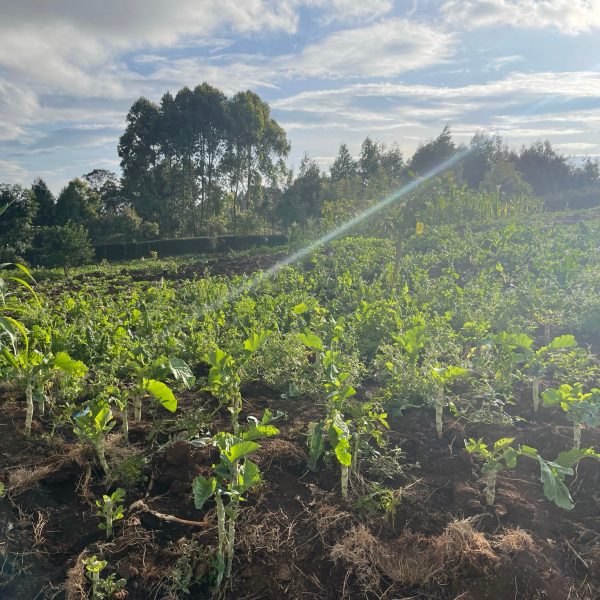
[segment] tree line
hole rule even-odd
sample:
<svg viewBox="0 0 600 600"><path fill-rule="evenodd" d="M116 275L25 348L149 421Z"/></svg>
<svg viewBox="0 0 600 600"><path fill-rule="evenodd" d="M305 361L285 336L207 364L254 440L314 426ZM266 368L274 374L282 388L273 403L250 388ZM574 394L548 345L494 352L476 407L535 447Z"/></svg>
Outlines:
<svg viewBox="0 0 600 600"><path fill-rule="evenodd" d="M204 83L192 89L185 87L173 95L167 91L158 104L142 97L135 101L126 116L126 127L117 144L122 168L121 176L99 168L69 182L56 198L42 179L36 179L30 189L14 185L0 185L0 207L9 206L0 220L0 260L12 260L26 256L34 248L50 262L61 263L73 248L82 249L77 256L80 262L90 257L89 243L235 233L259 233L281 231L335 221L334 215L350 217L383 196L443 163L449 166L436 193L455 195L457 190L470 193L471 204L489 193L501 198L540 197L548 209L583 208L600 204L600 167L597 160L588 159L576 164L556 150L549 141L538 141L517 150L509 148L500 136L477 132L467 146L456 143L447 125L437 137L421 143L410 158L405 157L398 145L387 146L367 136L355 157L343 142L327 172L306 154L295 174L284 163L291 149L285 130L272 118L268 104L250 90L227 97L221 90Z"/></svg>

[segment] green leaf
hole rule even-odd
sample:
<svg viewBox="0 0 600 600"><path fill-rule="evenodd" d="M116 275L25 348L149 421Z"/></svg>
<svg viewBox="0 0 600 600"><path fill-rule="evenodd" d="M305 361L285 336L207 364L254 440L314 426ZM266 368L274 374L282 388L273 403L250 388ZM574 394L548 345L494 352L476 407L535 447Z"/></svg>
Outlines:
<svg viewBox="0 0 600 600"><path fill-rule="evenodd" d="M253 452L260 447L258 443L252 442L254 441L245 440L232 445L227 449L223 450L223 455L232 463L237 460Z"/></svg>
<svg viewBox="0 0 600 600"><path fill-rule="evenodd" d="M514 440L514 438L501 438L494 443L494 452L498 452L503 450L512 444Z"/></svg>
<svg viewBox="0 0 600 600"><path fill-rule="evenodd" d="M321 340L317 335L310 333L299 333L298 336L300 340L304 345L313 350L323 351L325 350L323 344Z"/></svg>
<svg viewBox="0 0 600 600"><path fill-rule="evenodd" d="M206 478L202 476L198 476L193 480L192 487L195 507L200 510L205 503L215 492L217 487L217 483L215 477Z"/></svg>
<svg viewBox="0 0 600 600"><path fill-rule="evenodd" d="M177 401L171 389L164 383L156 380L144 378L142 384L143 389L145 390L161 403L168 411L175 412L177 408Z"/></svg>
<svg viewBox="0 0 600 600"><path fill-rule="evenodd" d="M600 453L595 452L593 448L582 449L574 448L567 451L561 452L558 456L555 462L558 465L565 468L573 467L580 459L587 457L598 459L600 459Z"/></svg>
<svg viewBox="0 0 600 600"><path fill-rule="evenodd" d="M312 423L308 440L309 452L309 456L307 465L310 470L315 471L317 462L324 452L325 449L324 444L324 425L323 421L318 423Z"/></svg>
<svg viewBox="0 0 600 600"><path fill-rule="evenodd" d="M272 331L268 330L264 330L259 333L254 333L251 337L244 341L244 348L247 352L252 353L260 349L266 342L272 334Z"/></svg>
<svg viewBox="0 0 600 600"><path fill-rule="evenodd" d="M261 479L259 467L247 458L240 470L239 480L240 484L238 490L240 494L244 494L247 491L254 485L260 482Z"/></svg>
<svg viewBox="0 0 600 600"><path fill-rule="evenodd" d="M58 369L77 377L83 377L87 372L87 366L82 361L74 360L65 352L58 352L53 361L54 368Z"/></svg>
<svg viewBox="0 0 600 600"><path fill-rule="evenodd" d="M555 503L558 507L566 510L570 510L574 508L574 504L568 489L562 480L565 474L573 475L573 470L561 467L555 463L548 462L538 456L540 467L540 480L542 481L544 493L547 498Z"/></svg>
<svg viewBox="0 0 600 600"><path fill-rule="evenodd" d="M538 453L537 449L534 448L526 445L521 445L519 448L519 453L532 458L538 458Z"/></svg>
<svg viewBox="0 0 600 600"><path fill-rule="evenodd" d="M347 423L345 422L341 413L336 411L333 417L330 432L330 436L334 450L339 463L345 466L350 466L352 460L352 456L350 450L350 441L351 435Z"/></svg>
<svg viewBox="0 0 600 600"><path fill-rule="evenodd" d="M553 339L548 346L548 349L555 350L576 347L577 343L575 337L570 334L558 336Z"/></svg>
<svg viewBox="0 0 600 600"><path fill-rule="evenodd" d="M169 361L169 365L171 373L176 380L180 380L187 388L193 385L195 381L195 378L190 368L186 362L180 359L176 358L171 358Z"/></svg>
<svg viewBox="0 0 600 600"><path fill-rule="evenodd" d="M279 433L279 429L271 425L264 425L261 423L254 423L249 426L248 430L242 433L242 438L245 440L252 440L275 436Z"/></svg>
<svg viewBox="0 0 600 600"><path fill-rule="evenodd" d="M305 313L309 311L309 307L303 302L302 302L293 307L293 310L294 314L300 315Z"/></svg>
<svg viewBox="0 0 600 600"><path fill-rule="evenodd" d="M549 388L545 390L541 394L543 401L544 405L549 406L553 406L558 404L563 401L563 394L557 389L553 388Z"/></svg>
<svg viewBox="0 0 600 600"><path fill-rule="evenodd" d="M517 463L517 460L519 453L513 448L508 447L504 452L503 456L506 467L511 469L516 467Z"/></svg>

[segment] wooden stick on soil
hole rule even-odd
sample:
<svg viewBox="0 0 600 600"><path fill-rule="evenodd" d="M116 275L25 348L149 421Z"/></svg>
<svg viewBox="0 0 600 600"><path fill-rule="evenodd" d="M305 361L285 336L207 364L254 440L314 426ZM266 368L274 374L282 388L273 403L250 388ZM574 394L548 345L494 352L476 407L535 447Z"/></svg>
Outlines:
<svg viewBox="0 0 600 600"><path fill-rule="evenodd" d="M138 509L149 513L158 518L169 522L173 522L186 525L201 527L206 527L208 523L179 518L175 516L162 513L149 508L145 502L141 500L139 500L130 505L130 510Z"/></svg>

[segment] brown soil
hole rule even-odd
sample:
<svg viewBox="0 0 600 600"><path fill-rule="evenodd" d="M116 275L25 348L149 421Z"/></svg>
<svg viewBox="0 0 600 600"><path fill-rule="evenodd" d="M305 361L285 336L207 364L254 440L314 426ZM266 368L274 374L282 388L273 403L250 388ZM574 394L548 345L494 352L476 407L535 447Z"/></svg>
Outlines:
<svg viewBox="0 0 600 600"><path fill-rule="evenodd" d="M255 459L263 471L264 485L248 496L238 528L234 574L221 597L229 599L285 599L394 598L461 600L599 600L600 592L600 462L583 460L568 483L576 504L574 511L561 510L544 498L534 461L522 460L517 470L504 472L498 477L496 506L486 507L478 464L462 449L465 437L482 437L489 442L508 434L537 448L548 459L569 447L570 429L559 414L545 411L538 421L511 428L495 425L472 425L446 419L444 439L436 439L432 415L428 410L411 410L391 422L390 445L402 448L404 471L385 483L391 488L404 488L393 523L343 502L338 494L338 473L332 465L315 474L306 470L306 424L318 416L318 408L306 402L273 400L257 394L246 402L246 410L258 415L266 406L287 412L278 437L263 441ZM191 492L192 477L209 473L214 456L206 447L196 448L183 441L166 442L179 431L177 422L160 420L155 427L149 418L131 428L132 448L125 448L116 433L108 442L108 457L117 463L136 450L145 452L163 445L144 469L147 480L127 495L126 506L136 505L118 526L114 541L107 542L98 527L94 502L106 489L92 453L70 441L58 442L42 436L48 424L39 424L32 440L22 436L23 410L10 401L0 405L0 450L3 460L0 477L11 491L0 503L0 598L14 600L50 598L73 600L86 597L81 558L100 553L110 562L107 570L127 579L128 600L185 598L169 591L169 575L182 553L190 557L187 573L199 579L210 570L209 557L216 540L216 516L210 502L201 512L194 508ZM191 584L189 598L210 598L208 583ZM181 413L189 413L205 400L189 396L181 400ZM600 430L585 430L583 444L600 447ZM160 513L196 523L188 524L165 521Z"/></svg>

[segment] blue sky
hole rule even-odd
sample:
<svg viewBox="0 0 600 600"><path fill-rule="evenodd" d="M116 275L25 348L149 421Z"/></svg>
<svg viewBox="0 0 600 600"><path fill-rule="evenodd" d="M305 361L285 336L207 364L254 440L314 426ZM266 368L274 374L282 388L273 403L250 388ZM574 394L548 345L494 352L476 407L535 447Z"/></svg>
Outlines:
<svg viewBox="0 0 600 600"><path fill-rule="evenodd" d="M408 157L421 141L436 136L447 122L459 142L467 142L478 129L501 134L511 147L547 138L565 155L600 157L600 0L169 0L95 0L56 0L52 2L0 0L0 182L29 184L37 175L45 178L55 192L70 179L96 168L120 169L116 148L128 108L140 94L158 102L163 93L206 81L229 93L252 88L271 105L273 115L286 129L292 144L291 166L297 165L306 151L326 169L343 140L355 155L367 134L387 144L396 143Z"/></svg>

